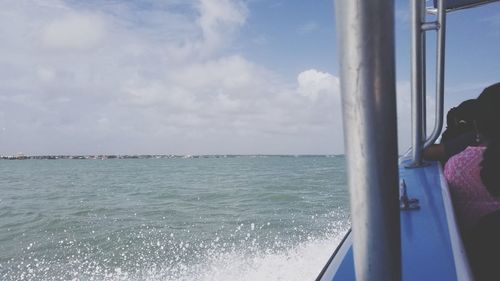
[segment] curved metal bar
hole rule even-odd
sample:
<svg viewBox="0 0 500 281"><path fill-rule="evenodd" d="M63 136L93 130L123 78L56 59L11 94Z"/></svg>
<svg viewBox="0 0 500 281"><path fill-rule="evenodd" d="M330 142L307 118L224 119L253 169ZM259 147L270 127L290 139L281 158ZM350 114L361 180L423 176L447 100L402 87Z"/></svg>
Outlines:
<svg viewBox="0 0 500 281"><path fill-rule="evenodd" d="M439 27L437 39L437 52L436 57L437 63L436 68L436 105L435 120L434 129L430 136L425 142L423 147L424 149L432 144L436 141L440 134L443 126L444 104L444 83L445 51L446 20L446 11L445 7L446 3L446 0L439 0L438 13L438 23Z"/></svg>
<svg viewBox="0 0 500 281"><path fill-rule="evenodd" d="M346 149L348 178L352 219L353 249L356 280L385 281L401 281L400 213L399 215L397 132L394 26L394 0L336 0L335 7L341 67L341 84L344 136Z"/></svg>

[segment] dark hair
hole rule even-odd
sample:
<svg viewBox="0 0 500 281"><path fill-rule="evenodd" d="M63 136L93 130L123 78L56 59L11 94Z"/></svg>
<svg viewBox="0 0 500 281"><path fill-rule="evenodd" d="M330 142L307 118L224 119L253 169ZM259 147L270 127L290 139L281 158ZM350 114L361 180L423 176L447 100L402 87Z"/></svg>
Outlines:
<svg viewBox="0 0 500 281"><path fill-rule="evenodd" d="M478 109L476 99L471 99L463 102L458 106L450 109L447 114L447 126L445 131L443 132L441 142L445 142L458 136L466 132L474 130L474 121L475 121Z"/></svg>
<svg viewBox="0 0 500 281"><path fill-rule="evenodd" d="M478 113L476 121L477 129L481 136L486 138L487 142L487 147L483 155L483 160L481 163L481 179L483 183L487 188L491 195L496 196L500 196L500 112L500 83L498 83L485 88L478 98L478 104L481 109Z"/></svg>

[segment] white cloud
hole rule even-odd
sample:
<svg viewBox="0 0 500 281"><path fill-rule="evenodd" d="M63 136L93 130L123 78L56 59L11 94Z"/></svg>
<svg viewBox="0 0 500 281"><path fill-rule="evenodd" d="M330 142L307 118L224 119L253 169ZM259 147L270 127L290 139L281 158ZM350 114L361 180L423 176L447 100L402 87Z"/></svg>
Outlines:
<svg viewBox="0 0 500 281"><path fill-rule="evenodd" d="M0 129L0 154L21 151L28 153L312 153L342 152L342 144L338 90L338 78L326 72L310 69L299 74L296 82L251 61L243 55L229 52L232 40L249 15L244 2L205 0L186 2L171 1L153 11L140 9L127 2L113 2L108 6L99 1L78 4L56 0L40 2L21 0L4 5L0 19L0 35L8 43L0 45ZM183 5L179 12L168 5Z"/></svg>
<svg viewBox="0 0 500 281"><path fill-rule="evenodd" d="M106 32L104 20L100 17L96 15L75 14L71 13L60 19L56 19L46 24L43 28L41 36L43 45L49 48L62 49L88 49L96 47L103 40L106 35Z"/></svg>
<svg viewBox="0 0 500 281"><path fill-rule="evenodd" d="M242 2L227 0L200 0L198 7L200 15L198 19L198 24L200 25L203 35L204 43L209 50L213 50L220 47L228 37L226 36L232 33L237 28L241 26L245 23L248 11Z"/></svg>
<svg viewBox="0 0 500 281"><path fill-rule="evenodd" d="M297 79L299 87L298 92L302 95L307 97L315 101L320 95L339 95L339 79L336 77L328 73L318 71L314 69L310 69L299 74Z"/></svg>
<svg viewBox="0 0 500 281"><path fill-rule="evenodd" d="M52 69L44 67L39 67L37 71L38 76L41 82L49 82L53 81L56 76L55 72Z"/></svg>
<svg viewBox="0 0 500 281"><path fill-rule="evenodd" d="M227 57L218 58L207 61L193 63L185 66L181 66L179 70L171 74L170 78L186 87L196 91L215 91L215 92L223 90L229 91L236 95L240 91L244 91L254 86L260 77L252 77L253 73L261 71L254 65L240 56L225 56Z"/></svg>

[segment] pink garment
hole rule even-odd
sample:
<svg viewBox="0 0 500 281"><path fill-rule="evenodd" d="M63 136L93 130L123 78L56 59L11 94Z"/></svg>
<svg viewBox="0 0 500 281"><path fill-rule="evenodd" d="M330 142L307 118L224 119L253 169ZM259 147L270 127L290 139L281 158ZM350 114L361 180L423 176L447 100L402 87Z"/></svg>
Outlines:
<svg viewBox="0 0 500 281"><path fill-rule="evenodd" d="M469 146L462 152L453 156L445 163L444 174L449 186L458 222L461 227L463 234L467 235L471 229L478 221L481 217L492 212L500 209L500 200L491 196L482 182L480 176L482 156L486 147L475 147Z"/></svg>

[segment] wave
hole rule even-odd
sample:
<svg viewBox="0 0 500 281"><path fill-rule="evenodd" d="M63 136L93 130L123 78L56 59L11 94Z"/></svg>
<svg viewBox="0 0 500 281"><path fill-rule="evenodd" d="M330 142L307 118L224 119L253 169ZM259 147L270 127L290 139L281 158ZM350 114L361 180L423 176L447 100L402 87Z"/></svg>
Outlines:
<svg viewBox="0 0 500 281"><path fill-rule="evenodd" d="M266 248L259 247L252 243L241 243L239 247L232 243L223 243L217 238L202 251L189 252L189 248L195 246L188 243L182 243L168 253L155 257L147 256L145 252L127 256L130 261L115 266L103 260L102 253L97 252L73 255L69 255L62 260L53 260L53 257L44 256L39 258L28 257L23 260L0 261L0 279L7 281L19 280L38 281L74 280L133 281L139 280L150 281L201 281L258 280L263 281L274 280L314 280L340 241L347 230L347 222L337 222L336 228L321 237L306 237L304 241L298 243L274 241L272 247ZM163 242L157 241L155 247L163 247ZM150 255L158 254L148 250ZM120 259L128 259L123 254ZM186 259L186 255L192 256Z"/></svg>

